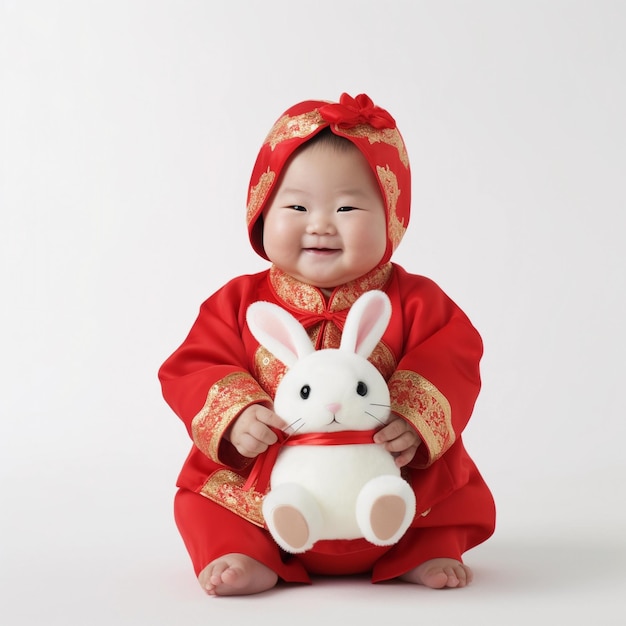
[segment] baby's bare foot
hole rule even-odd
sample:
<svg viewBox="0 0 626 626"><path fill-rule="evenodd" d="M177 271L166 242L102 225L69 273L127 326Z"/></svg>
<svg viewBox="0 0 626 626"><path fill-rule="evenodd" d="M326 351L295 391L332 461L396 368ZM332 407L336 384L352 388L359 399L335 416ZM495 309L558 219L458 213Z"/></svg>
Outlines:
<svg viewBox="0 0 626 626"><path fill-rule="evenodd" d="M473 575L470 568L456 560L448 558L437 558L425 562L419 566L408 572L400 577L403 581L424 585L433 589L450 588L457 588L464 587L472 581Z"/></svg>
<svg viewBox="0 0 626 626"><path fill-rule="evenodd" d="M276 573L266 566L246 555L234 553L222 556L205 567L198 577L199 583L208 595L215 596L238 595L248 595L262 592L272 588L276 585L278 578Z"/></svg>

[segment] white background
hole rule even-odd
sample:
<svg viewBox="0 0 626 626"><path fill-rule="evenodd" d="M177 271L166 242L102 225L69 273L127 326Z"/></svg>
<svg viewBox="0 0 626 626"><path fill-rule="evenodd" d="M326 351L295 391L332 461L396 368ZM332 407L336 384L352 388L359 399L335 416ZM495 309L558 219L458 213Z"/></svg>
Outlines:
<svg viewBox="0 0 626 626"><path fill-rule="evenodd" d="M9 624L204 624L218 620L313 624L342 616L433 625L462 620L477 623L625 624L625 412L623 407L625 334L626 4L619 1L351 1L17 1L0 1L0 621ZM198 587L171 515L174 481L190 445L183 427L162 400L156 375L159 365L183 340L203 300L232 276L266 268L247 243L244 220L246 187L257 151L274 120L290 105L307 98L337 99L342 92L367 93L394 115L409 147L414 181L412 222L395 259L412 272L431 276L467 312L484 337L483 391L466 435L467 445L495 494L499 515L495 537L466 555L477 576L474 585L462 591L436 592L405 585L375 585L359 579L319 580L311 587L282 588L254 598L207 599Z"/></svg>

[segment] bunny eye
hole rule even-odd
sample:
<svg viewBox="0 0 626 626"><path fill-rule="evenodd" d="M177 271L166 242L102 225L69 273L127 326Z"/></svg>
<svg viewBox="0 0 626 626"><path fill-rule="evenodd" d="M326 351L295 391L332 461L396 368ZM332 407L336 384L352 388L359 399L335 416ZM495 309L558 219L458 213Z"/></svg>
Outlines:
<svg viewBox="0 0 626 626"><path fill-rule="evenodd" d="M363 396L367 395L368 391L368 387L367 386L364 382L360 381L359 381L357 385L356 391L358 395Z"/></svg>
<svg viewBox="0 0 626 626"><path fill-rule="evenodd" d="M300 397L305 400L309 397L311 389L309 385L305 385L301 388L300 393Z"/></svg>

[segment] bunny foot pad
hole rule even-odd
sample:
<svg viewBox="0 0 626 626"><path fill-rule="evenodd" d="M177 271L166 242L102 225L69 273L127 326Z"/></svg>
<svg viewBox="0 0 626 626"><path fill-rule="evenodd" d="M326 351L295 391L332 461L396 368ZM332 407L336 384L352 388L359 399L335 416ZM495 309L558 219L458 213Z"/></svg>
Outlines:
<svg viewBox="0 0 626 626"><path fill-rule="evenodd" d="M397 542L407 530L415 514L415 496L407 482L396 476L380 476L368 482L361 491L357 500L356 511L356 518L364 537L371 543L381 546L391 545Z"/></svg>
<svg viewBox="0 0 626 626"><path fill-rule="evenodd" d="M309 528L305 518L296 507L288 506L280 506L273 511L272 521L273 533L280 537L282 546L289 546L290 551L297 553L301 551L308 544L310 535Z"/></svg>
<svg viewBox="0 0 626 626"><path fill-rule="evenodd" d="M388 542L403 526L404 520L407 509L406 503L401 497L393 495L382 496L373 504L370 516L370 524L371 530L379 542Z"/></svg>

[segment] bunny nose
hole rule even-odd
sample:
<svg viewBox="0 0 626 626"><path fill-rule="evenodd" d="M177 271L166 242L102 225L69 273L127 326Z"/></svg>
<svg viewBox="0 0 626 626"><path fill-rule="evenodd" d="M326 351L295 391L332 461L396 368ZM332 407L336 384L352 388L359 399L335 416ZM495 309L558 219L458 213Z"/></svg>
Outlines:
<svg viewBox="0 0 626 626"><path fill-rule="evenodd" d="M341 408L341 404L339 403L331 403L327 405L327 408L333 415L337 413Z"/></svg>

